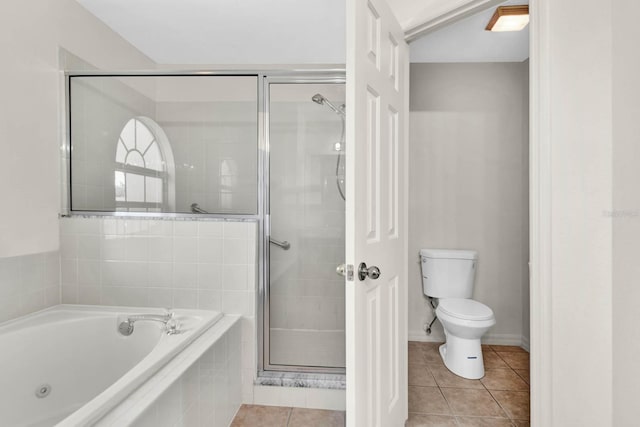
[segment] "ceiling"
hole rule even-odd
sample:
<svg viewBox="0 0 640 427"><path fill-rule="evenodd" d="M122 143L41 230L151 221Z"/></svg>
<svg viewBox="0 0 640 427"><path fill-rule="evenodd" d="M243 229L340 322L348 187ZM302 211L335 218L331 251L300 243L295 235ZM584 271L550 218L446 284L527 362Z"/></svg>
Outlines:
<svg viewBox="0 0 640 427"><path fill-rule="evenodd" d="M345 0L90 0L75 0L158 64L228 64L247 65L270 64L345 64ZM411 43L412 62L521 61L528 56L528 31L507 35L484 32L484 26L493 12L493 8L436 30ZM485 7L489 4L495 4L496 0L387 0L404 28L408 29L437 20L465 7Z"/></svg>
<svg viewBox="0 0 640 427"><path fill-rule="evenodd" d="M411 62L521 62L529 58L529 25L523 31L511 32L497 32L485 31L486 26L495 10L495 6L429 33L410 44L411 54ZM512 0L500 4L528 4L528 0Z"/></svg>
<svg viewBox="0 0 640 427"><path fill-rule="evenodd" d="M345 62L345 0L76 0L82 5L154 61L161 64L340 64Z"/></svg>

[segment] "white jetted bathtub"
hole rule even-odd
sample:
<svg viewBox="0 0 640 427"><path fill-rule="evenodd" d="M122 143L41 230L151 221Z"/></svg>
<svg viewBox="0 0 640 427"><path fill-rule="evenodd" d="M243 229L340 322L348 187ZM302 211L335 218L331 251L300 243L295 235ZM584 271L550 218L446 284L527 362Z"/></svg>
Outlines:
<svg viewBox="0 0 640 427"><path fill-rule="evenodd" d="M162 315L166 310L158 309L67 305L61 305L0 325L0 425L16 427L42 427L56 425L89 425L116 406L128 395L221 318L221 312L176 309L174 318L179 322L179 333L170 335L165 332L165 325L161 322L139 320L135 322L133 332L128 336L121 335L117 327L131 315L146 314Z"/></svg>

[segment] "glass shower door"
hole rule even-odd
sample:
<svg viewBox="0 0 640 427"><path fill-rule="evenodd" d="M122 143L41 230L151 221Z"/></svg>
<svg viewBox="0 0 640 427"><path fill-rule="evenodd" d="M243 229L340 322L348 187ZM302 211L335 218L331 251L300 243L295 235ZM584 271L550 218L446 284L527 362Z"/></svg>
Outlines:
<svg viewBox="0 0 640 427"><path fill-rule="evenodd" d="M344 262L345 250L345 202L342 196L344 189L344 123L343 119L345 92L344 84L316 84L270 83L269 88L269 194L270 243L268 250L268 302L266 336L266 368L289 370L337 372L344 371L345 361L345 323L344 278L336 274L336 266Z"/></svg>

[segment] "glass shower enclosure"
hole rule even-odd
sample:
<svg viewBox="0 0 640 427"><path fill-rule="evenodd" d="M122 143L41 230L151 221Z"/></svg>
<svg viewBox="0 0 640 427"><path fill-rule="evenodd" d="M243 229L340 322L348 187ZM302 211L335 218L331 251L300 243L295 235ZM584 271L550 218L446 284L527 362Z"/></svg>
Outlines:
<svg viewBox="0 0 640 427"><path fill-rule="evenodd" d="M317 81L292 81L285 79L270 79L265 86L267 166L265 189L265 278L266 300L264 316L264 370L304 372L344 373L345 361L345 319L344 278L336 273L336 267L344 262L345 252L344 150L345 146L344 124L345 98L344 80L336 79Z"/></svg>

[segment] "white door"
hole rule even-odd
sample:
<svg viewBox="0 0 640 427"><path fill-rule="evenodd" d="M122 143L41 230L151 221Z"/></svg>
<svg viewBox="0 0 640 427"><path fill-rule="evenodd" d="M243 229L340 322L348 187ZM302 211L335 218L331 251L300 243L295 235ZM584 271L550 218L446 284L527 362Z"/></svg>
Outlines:
<svg viewBox="0 0 640 427"><path fill-rule="evenodd" d="M347 427L403 426L407 416L407 149L409 50L400 27L385 0L347 0L347 103L346 182L347 186L346 209L346 262L355 268L353 280L346 280L346 327ZM363 262L380 270L380 276L375 280L373 272L362 280L358 279L358 267Z"/></svg>

